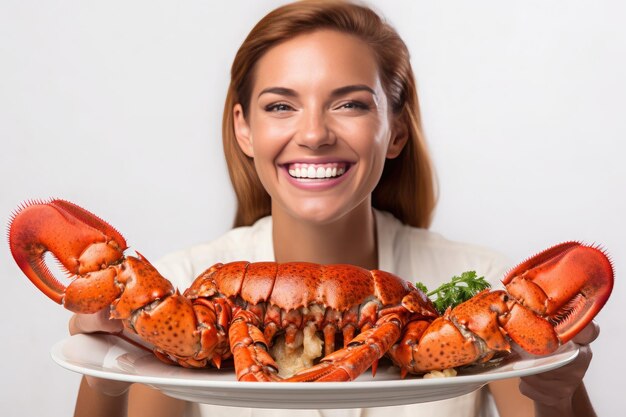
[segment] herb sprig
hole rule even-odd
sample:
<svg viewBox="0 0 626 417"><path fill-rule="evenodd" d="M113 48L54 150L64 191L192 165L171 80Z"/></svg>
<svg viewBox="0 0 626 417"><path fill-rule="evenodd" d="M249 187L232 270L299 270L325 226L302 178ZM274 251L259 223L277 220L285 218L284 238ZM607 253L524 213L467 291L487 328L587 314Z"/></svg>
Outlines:
<svg viewBox="0 0 626 417"><path fill-rule="evenodd" d="M477 277L476 271L467 271L458 276L454 276L450 282L443 284L436 289L429 292L426 286L422 282L417 282L416 286L426 294L433 302L440 314L443 314L448 307L453 307L469 299L479 292L491 286L483 277Z"/></svg>

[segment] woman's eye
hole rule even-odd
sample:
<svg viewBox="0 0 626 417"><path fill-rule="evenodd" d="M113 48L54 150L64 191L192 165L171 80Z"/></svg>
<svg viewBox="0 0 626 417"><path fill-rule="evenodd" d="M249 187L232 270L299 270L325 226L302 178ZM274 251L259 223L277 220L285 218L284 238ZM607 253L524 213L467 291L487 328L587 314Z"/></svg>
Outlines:
<svg viewBox="0 0 626 417"><path fill-rule="evenodd" d="M284 103L276 103L268 105L265 108L266 111L271 112L284 112L293 110L294 109L290 106Z"/></svg>
<svg viewBox="0 0 626 417"><path fill-rule="evenodd" d="M358 101L351 101L343 104L339 106L340 109L357 110L368 110L369 108L370 107L366 104Z"/></svg>

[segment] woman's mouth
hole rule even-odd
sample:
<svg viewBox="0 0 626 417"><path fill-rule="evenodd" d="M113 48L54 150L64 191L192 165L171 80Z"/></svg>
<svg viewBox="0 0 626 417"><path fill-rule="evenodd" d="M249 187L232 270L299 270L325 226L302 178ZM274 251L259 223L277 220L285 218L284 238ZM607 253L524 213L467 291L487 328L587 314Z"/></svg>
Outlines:
<svg viewBox="0 0 626 417"><path fill-rule="evenodd" d="M322 180L340 177L350 168L350 164L343 162L335 162L331 163L323 163L319 164L309 163L291 163L287 165L288 172L291 177L300 180Z"/></svg>

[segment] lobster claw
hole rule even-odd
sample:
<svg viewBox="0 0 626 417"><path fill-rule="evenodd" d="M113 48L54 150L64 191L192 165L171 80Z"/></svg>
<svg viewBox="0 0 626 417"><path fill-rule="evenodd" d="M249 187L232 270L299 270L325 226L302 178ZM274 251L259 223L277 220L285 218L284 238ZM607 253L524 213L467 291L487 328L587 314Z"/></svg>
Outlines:
<svg viewBox="0 0 626 417"><path fill-rule="evenodd" d="M526 328L520 334L526 331L535 332L543 323L528 323L528 309L551 324L558 339L557 346L570 340L590 322L605 304L609 297L613 287L614 274L611 262L602 250L576 242L566 242L548 249L522 263L507 274L503 280L508 292L518 303L519 317L513 309L510 321L506 326L507 330ZM516 333L509 332L510 336L519 343ZM553 350L547 348L536 353ZM515 326L511 321L516 321Z"/></svg>
<svg viewBox="0 0 626 417"><path fill-rule="evenodd" d="M9 228L9 243L11 252L18 265L35 286L57 303L62 304L67 290L71 290L72 285L76 284L76 291L80 291L81 279L77 279L67 288L55 278L45 263L44 256L46 252L51 252L70 274L82 276L91 274L101 285L101 294L107 294L109 304L119 293L112 278L113 273L107 267L124 259L123 252L127 247L125 239L111 226L87 211L69 202L57 199L49 202L36 202L28 203L18 209L11 220ZM82 312L93 312L106 305L107 300L100 299L95 303L99 306L83 309L79 308L71 310Z"/></svg>

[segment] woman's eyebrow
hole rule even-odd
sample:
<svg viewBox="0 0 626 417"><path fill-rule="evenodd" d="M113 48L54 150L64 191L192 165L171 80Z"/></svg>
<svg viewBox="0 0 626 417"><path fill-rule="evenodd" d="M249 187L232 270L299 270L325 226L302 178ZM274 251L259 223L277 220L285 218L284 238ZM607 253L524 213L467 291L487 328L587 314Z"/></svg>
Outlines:
<svg viewBox="0 0 626 417"><path fill-rule="evenodd" d="M266 93L271 93L285 96L294 97L298 96L295 90L283 87L269 87L264 89L259 93L258 97Z"/></svg>
<svg viewBox="0 0 626 417"><path fill-rule="evenodd" d="M356 85L349 85L342 87L336 89L331 92L331 97L336 97L344 95L352 92L361 91L366 91L370 93L376 98L376 92L370 87L366 85L362 84Z"/></svg>
<svg viewBox="0 0 626 417"><path fill-rule="evenodd" d="M345 86L332 90L331 95L332 97L336 97L344 95L352 92L359 91L366 91L370 93L374 96L376 96L375 91L370 87L361 83L356 85L349 85ZM259 97L264 94L269 93L291 97L295 97L298 95L296 91L292 89L284 87L269 87L264 89L259 93Z"/></svg>

